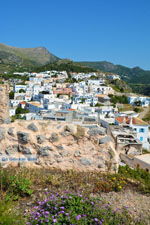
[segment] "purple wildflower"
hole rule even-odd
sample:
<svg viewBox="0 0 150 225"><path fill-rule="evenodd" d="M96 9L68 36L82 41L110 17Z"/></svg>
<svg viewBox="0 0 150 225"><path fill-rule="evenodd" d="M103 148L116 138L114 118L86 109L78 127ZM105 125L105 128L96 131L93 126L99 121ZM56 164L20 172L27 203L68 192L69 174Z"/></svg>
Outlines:
<svg viewBox="0 0 150 225"><path fill-rule="evenodd" d="M62 214L65 213L63 210L58 213Z"/></svg>
<svg viewBox="0 0 150 225"><path fill-rule="evenodd" d="M76 218L76 220L80 220L81 216L82 215L77 215Z"/></svg>

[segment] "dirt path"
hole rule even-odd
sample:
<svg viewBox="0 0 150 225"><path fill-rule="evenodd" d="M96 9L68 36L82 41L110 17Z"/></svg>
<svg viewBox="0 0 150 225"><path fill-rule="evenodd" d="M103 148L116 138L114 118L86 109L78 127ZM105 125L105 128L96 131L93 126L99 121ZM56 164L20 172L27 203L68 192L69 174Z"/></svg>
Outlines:
<svg viewBox="0 0 150 225"><path fill-rule="evenodd" d="M126 207L128 212L136 219L139 220L140 218L144 220L146 222L143 224L148 225L150 225L150 196L143 195L137 192L130 190L124 190L126 191L118 192L102 193L101 195L102 199L103 199L110 203L114 210L119 210L123 207Z"/></svg>
<svg viewBox="0 0 150 225"><path fill-rule="evenodd" d="M150 109L150 107L143 108L143 111L139 114L139 118L142 119L146 116L146 113L147 115Z"/></svg>

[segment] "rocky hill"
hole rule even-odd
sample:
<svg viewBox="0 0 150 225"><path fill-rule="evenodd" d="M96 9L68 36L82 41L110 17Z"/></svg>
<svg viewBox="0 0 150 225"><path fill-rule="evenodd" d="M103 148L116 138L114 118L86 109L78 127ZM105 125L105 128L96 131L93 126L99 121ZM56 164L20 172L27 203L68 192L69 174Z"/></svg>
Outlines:
<svg viewBox="0 0 150 225"><path fill-rule="evenodd" d="M49 52L46 48L42 47L32 48L18 48L10 46L4 45L5 44L0 44L0 71L5 68L7 68L6 69L10 67L11 68L18 66L22 66L31 67L40 66L57 61L59 58Z"/></svg>
<svg viewBox="0 0 150 225"><path fill-rule="evenodd" d="M9 124L4 124L0 126L0 147L1 145L0 154L4 157L6 154L6 161L2 162L2 166L7 167L8 165L15 166L23 166L33 168L59 168L63 170L69 169L73 169L79 171L117 171L118 165L118 155L114 148L114 144L109 136L106 135L106 130L102 127L90 129L84 128L78 125L68 124L63 122L43 121L20 121L22 120ZM18 158L24 158L26 162L22 161L18 162ZM32 162L32 158L36 158L36 160ZM29 159L30 157L31 161Z"/></svg>
<svg viewBox="0 0 150 225"><path fill-rule="evenodd" d="M134 91L142 94L149 95L150 93L150 71L147 71L142 69L138 67L131 68L120 65L116 65L112 63L105 61L98 61L96 62L80 62L82 66L83 65L96 69L106 72L119 74L123 80L130 84Z"/></svg>

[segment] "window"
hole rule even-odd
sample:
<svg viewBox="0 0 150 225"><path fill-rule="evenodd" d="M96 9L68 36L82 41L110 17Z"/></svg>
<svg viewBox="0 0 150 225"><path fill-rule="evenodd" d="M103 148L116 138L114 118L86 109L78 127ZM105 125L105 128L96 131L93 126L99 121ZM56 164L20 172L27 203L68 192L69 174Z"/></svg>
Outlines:
<svg viewBox="0 0 150 225"><path fill-rule="evenodd" d="M140 141L142 142L143 141L143 137L140 137Z"/></svg>
<svg viewBox="0 0 150 225"><path fill-rule="evenodd" d="M144 133L144 128L140 128L139 131L139 132Z"/></svg>

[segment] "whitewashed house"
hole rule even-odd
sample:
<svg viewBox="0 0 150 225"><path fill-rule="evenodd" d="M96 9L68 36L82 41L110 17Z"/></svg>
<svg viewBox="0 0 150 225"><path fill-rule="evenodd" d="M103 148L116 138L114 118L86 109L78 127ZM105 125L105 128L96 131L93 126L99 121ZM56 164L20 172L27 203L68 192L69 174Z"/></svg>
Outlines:
<svg viewBox="0 0 150 225"><path fill-rule="evenodd" d="M142 107L146 107L150 106L150 97L142 96L129 96L128 99L129 104L134 105L138 104L142 106Z"/></svg>
<svg viewBox="0 0 150 225"><path fill-rule="evenodd" d="M129 117L116 117L115 122L117 125L121 125L121 124L125 125L129 125L136 133L137 138L142 142L142 145L144 149L150 150L150 142L149 129L149 125L144 121L139 118Z"/></svg>

